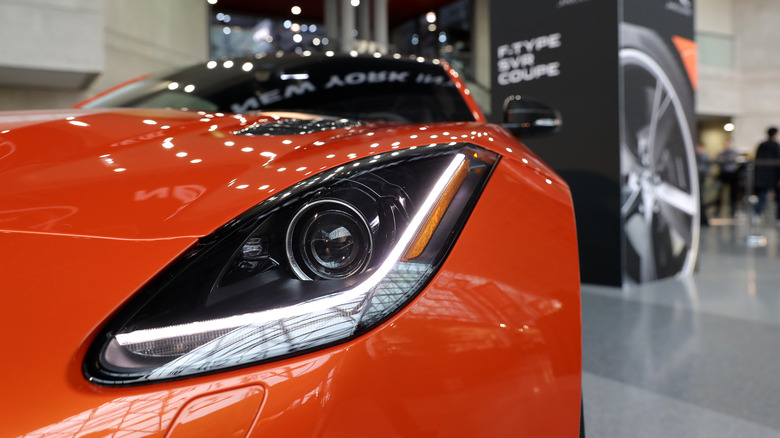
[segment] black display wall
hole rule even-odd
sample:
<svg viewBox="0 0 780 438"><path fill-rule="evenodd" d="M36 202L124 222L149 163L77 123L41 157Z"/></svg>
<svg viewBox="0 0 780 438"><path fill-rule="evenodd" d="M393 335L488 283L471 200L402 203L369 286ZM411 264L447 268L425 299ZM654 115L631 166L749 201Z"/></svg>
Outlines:
<svg viewBox="0 0 780 438"><path fill-rule="evenodd" d="M524 139L527 145L566 179L572 190L578 226L582 280L588 283L619 285L690 273L695 263L699 235L698 189L693 150L693 91L681 52L696 57L693 42L693 6L689 0L551 0L543 2L491 2L491 40L493 55L492 111L496 122L500 122L504 97L516 94L532 96L560 110L564 121L561 132L553 137Z"/></svg>

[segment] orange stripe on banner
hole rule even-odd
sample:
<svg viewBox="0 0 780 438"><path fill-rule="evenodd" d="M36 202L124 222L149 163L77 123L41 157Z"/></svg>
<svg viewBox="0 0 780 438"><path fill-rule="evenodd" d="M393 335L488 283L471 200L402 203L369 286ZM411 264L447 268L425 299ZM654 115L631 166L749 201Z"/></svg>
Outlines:
<svg viewBox="0 0 780 438"><path fill-rule="evenodd" d="M672 40L680 54L689 78L694 90L698 89L698 61L697 46L696 42L679 36L673 36Z"/></svg>

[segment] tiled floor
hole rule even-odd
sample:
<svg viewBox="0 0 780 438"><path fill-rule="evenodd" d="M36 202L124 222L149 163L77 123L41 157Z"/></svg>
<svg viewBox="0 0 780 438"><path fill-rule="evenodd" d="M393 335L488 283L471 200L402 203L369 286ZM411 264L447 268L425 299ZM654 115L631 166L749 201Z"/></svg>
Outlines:
<svg viewBox="0 0 780 438"><path fill-rule="evenodd" d="M698 271L692 278L666 280L624 289L585 285L582 289L583 315L583 380L587 436L594 438L629 437L780 437L780 267L778 229L774 223L752 226L742 223L703 228ZM767 246L753 246L764 239Z"/></svg>

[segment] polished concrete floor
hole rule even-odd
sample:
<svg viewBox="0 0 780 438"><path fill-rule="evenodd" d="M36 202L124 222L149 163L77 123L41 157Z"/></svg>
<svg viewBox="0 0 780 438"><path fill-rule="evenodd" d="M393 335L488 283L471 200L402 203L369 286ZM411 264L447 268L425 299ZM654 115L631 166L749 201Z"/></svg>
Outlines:
<svg viewBox="0 0 780 438"><path fill-rule="evenodd" d="M624 289L582 285L583 321L583 385L587 436L592 438L641 437L780 437L780 262L777 224L765 219L763 224L749 225L747 221L720 221L718 225L702 229L701 248L697 273L690 279L670 279Z"/></svg>

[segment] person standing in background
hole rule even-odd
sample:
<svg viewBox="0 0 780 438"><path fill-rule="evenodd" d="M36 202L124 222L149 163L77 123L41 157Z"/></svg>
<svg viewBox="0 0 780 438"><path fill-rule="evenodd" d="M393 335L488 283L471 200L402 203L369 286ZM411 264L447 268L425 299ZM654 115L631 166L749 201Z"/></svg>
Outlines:
<svg viewBox="0 0 780 438"><path fill-rule="evenodd" d="M710 174L712 166L712 161L709 155L704 151L704 146L701 142L697 142L695 146L696 159L698 172L699 186L700 216L700 224L704 226L708 226L709 222L706 210L706 203L704 202L705 196L705 185L707 178Z"/></svg>
<svg viewBox="0 0 780 438"><path fill-rule="evenodd" d="M724 150L717 155L716 160L719 170L719 179L728 190L729 196L729 210L725 216L732 217L736 214L736 205L738 194L738 186L739 182L738 173L738 166L737 162L739 155L733 148L731 139L727 139L724 145ZM719 195L718 204L722 210L721 196Z"/></svg>
<svg viewBox="0 0 780 438"><path fill-rule="evenodd" d="M770 127L767 131L768 139L760 144L757 149L755 159L754 186L758 200L754 210L756 216L760 216L766 205L767 194L769 190L773 190L777 200L778 195L778 184L780 181L780 144L777 143L778 128L774 127ZM780 220L780 207L777 208L777 219Z"/></svg>

